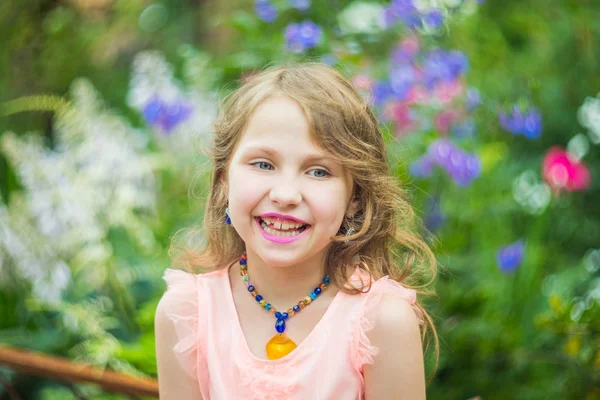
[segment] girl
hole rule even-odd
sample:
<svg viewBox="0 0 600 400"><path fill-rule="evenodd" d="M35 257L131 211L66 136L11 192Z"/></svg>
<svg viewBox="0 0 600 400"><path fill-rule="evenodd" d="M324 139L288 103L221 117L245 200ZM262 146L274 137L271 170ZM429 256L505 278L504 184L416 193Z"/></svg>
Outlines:
<svg viewBox="0 0 600 400"><path fill-rule="evenodd" d="M423 267L435 272L435 258L424 240L414 233L414 212L394 178L389 175L383 138L373 113L347 80L332 68L318 64L303 64L298 66L271 68L253 77L226 99L216 126L211 157L214 163L213 178L204 216L204 244L200 249L192 245L175 256L189 271L199 267L208 272L197 274L167 268L164 277L169 287L157 307L155 325L160 399L425 399L425 386L422 337L433 326L428 315L417 302L414 288ZM190 230L187 243L195 243L198 233Z"/></svg>

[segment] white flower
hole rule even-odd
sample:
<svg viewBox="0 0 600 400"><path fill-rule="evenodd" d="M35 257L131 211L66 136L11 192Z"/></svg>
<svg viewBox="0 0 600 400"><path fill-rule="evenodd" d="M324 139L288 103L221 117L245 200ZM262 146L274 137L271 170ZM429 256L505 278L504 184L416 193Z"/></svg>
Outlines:
<svg viewBox="0 0 600 400"><path fill-rule="evenodd" d="M354 2L345 8L338 16L338 20L340 28L343 34L374 34L382 30L385 26L385 22L384 7L380 4L360 2Z"/></svg>
<svg viewBox="0 0 600 400"><path fill-rule="evenodd" d="M594 144L600 144L600 98L587 97L581 106L578 111L578 119L581 125L589 129L588 135Z"/></svg>

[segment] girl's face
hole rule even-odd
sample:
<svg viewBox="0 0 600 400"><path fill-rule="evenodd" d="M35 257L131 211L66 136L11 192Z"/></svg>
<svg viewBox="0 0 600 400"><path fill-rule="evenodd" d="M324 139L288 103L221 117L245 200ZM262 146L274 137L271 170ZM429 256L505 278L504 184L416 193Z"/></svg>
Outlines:
<svg viewBox="0 0 600 400"><path fill-rule="evenodd" d="M278 96L267 99L257 108L239 142L230 162L226 179L230 214L233 226L244 242L249 253L255 253L259 258L272 267L284 267L303 262L321 261L332 237L336 235L346 213L352 213L355 204L350 205L352 190L352 178L345 169L311 141L308 122L299 105L288 97Z"/></svg>

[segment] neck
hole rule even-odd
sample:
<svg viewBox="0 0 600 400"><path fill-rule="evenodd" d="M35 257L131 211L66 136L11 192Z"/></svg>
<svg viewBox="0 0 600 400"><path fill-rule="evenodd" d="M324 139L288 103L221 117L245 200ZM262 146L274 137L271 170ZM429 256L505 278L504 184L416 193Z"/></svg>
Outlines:
<svg viewBox="0 0 600 400"><path fill-rule="evenodd" d="M285 311L302 299L309 295L321 282L325 274L325 267L323 259L325 252L316 257L293 264L282 266L273 266L268 264L258 257L258 255L249 251L247 254L248 273L250 280L257 290L265 299L279 310ZM236 263L234 272L239 281L239 267Z"/></svg>

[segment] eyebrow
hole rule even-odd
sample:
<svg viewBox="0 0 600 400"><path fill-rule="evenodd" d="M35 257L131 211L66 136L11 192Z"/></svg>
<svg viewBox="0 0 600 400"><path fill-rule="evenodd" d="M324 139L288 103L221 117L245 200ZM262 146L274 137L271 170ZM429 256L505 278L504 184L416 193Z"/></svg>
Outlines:
<svg viewBox="0 0 600 400"><path fill-rule="evenodd" d="M248 146L245 150L245 152L249 152L254 151L259 152L263 152L267 154L272 157L276 157L278 154L277 150L270 147L260 146ZM336 162L334 158L332 157L316 153L310 153L306 154L304 158L308 161L314 162L317 161L325 161Z"/></svg>

